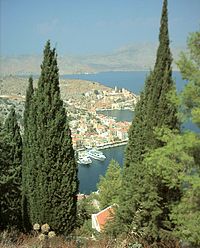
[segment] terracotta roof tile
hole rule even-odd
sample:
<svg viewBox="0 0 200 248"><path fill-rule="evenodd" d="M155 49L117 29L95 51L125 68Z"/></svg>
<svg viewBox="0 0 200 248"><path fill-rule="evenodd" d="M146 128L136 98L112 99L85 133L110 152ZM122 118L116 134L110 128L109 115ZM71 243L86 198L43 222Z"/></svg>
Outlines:
<svg viewBox="0 0 200 248"><path fill-rule="evenodd" d="M96 215L97 220L99 224L101 230L102 230L106 223L109 219L112 219L112 214L114 213L114 209L112 207L108 207L97 214Z"/></svg>

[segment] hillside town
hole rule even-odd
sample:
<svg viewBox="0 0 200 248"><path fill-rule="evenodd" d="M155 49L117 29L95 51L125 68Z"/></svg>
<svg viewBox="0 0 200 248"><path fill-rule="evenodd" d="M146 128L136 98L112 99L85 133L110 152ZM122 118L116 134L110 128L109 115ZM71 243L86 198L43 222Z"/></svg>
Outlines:
<svg viewBox="0 0 200 248"><path fill-rule="evenodd" d="M84 90L79 90L69 84L74 82L67 81L68 87L65 88L66 83L64 81L61 85L61 93L67 112L69 123L71 129L72 135L73 146L75 150L80 150L88 146L91 147L105 148L107 146L111 146L125 143L128 138L128 130L130 126L130 122L124 121L118 121L113 117L102 114L101 110L128 110L133 111L138 98L138 96L131 92L123 88L122 89L105 87L102 85L100 88L97 83L93 82L89 83L87 89L85 86ZM24 109L24 105L25 97L21 94L13 94L9 95L0 95L0 106L1 118L5 119L11 107L14 106L18 115L19 122L23 131L23 126L22 117ZM78 82L80 87L85 84L84 79L83 82Z"/></svg>
<svg viewBox="0 0 200 248"><path fill-rule="evenodd" d="M87 92L80 98L71 98L67 101L65 103L69 112L68 113L72 135L73 145L76 150L89 146L90 147L99 147L99 148L125 142L128 140L128 130L130 126L130 122L124 121L117 121L112 117L104 115L97 110L123 110L127 109L133 111L138 98L135 94L125 89L118 89L116 86L115 89L107 91L91 90Z"/></svg>

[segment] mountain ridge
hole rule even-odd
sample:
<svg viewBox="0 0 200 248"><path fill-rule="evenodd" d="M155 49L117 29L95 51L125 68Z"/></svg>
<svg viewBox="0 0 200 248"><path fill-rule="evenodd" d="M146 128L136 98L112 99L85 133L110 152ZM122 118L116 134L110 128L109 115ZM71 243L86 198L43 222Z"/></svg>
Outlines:
<svg viewBox="0 0 200 248"><path fill-rule="evenodd" d="M152 67L155 62L156 53L157 45L149 43L144 43L142 44L130 44L120 48L110 53L104 54L91 55L81 56L66 55L58 56L58 64L60 72L60 75L68 74L87 73L96 73L104 71L141 71L148 70ZM0 71L0 75L36 75L40 74L40 65L42 60L42 56L38 55L21 55L17 56L0 56L0 63L1 66ZM178 47L171 47L172 53L175 62L177 60L179 55L182 50L185 50L185 48L180 46ZM173 65L173 70L177 70L177 67L174 61Z"/></svg>

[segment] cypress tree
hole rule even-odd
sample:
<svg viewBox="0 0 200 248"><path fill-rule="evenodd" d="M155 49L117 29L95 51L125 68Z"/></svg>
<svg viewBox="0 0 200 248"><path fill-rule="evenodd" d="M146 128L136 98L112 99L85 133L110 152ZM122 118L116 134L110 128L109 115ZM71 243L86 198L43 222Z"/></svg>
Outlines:
<svg viewBox="0 0 200 248"><path fill-rule="evenodd" d="M145 89L146 91L149 90L147 101L147 119L149 124L148 128L153 129L150 127L157 127L166 126L171 129L179 129L179 123L177 119L177 109L175 105L170 102L169 98L169 94L175 87L172 77L172 57L169 45L170 41L169 39L168 24L167 0L164 0L163 4L161 20L160 26L159 41L159 46L157 50L157 55L152 77L150 81L150 85L146 86L150 89ZM152 142L150 139L151 144L152 146ZM157 144L154 145L157 146Z"/></svg>
<svg viewBox="0 0 200 248"><path fill-rule="evenodd" d="M26 92L26 96L25 107L23 120L24 122L24 128L26 132L27 130L27 128L30 115L31 102L33 97L34 92L33 85L33 79L31 76L29 79L29 83L28 88Z"/></svg>
<svg viewBox="0 0 200 248"><path fill-rule="evenodd" d="M1 133L3 140L2 145L3 143L2 149L1 147L2 152L1 156L2 156L0 189L1 191L1 199L0 203L1 207L0 214L1 224L1 228L9 228L13 227L19 229L21 228L21 177L22 152L22 141L20 133L20 130L14 108L12 108L5 122L3 129Z"/></svg>
<svg viewBox="0 0 200 248"><path fill-rule="evenodd" d="M7 138L3 132L3 125L1 121L0 123L0 220L1 218L0 224L0 228L1 230L6 228L8 224L8 220L6 218L5 212L7 209L7 202L5 198L5 194L7 193L7 186L10 177L8 177L7 172L7 171L10 167L12 160L11 162L10 153L10 146Z"/></svg>
<svg viewBox="0 0 200 248"><path fill-rule="evenodd" d="M63 233L68 234L74 229L76 220L76 196L78 188L77 167L74 152L72 145L71 133L69 127L65 110L63 106L63 102L60 97L59 79L57 61L57 56L55 50L50 48L50 41L47 41L44 51L44 58L41 67L41 74L38 83L38 87L34 95L31 106L31 118L35 123L31 131L30 138L32 142L32 146L31 150L32 156L30 164L30 169L27 176L28 180L28 202L30 209L30 213L31 223L47 223L58 233Z"/></svg>
<svg viewBox="0 0 200 248"><path fill-rule="evenodd" d="M147 238L150 242L159 238L159 232L160 228L168 230L168 224L165 223L169 218L169 213L170 195L172 196L171 200L177 200L180 192L171 190L159 181L159 185L155 185L147 170L145 170L145 166L143 162L145 155L151 150L164 145L161 141L156 138L155 132L155 128L167 127L173 130L179 130L179 123L177 117L177 108L169 99L170 92L175 89L172 77L172 58L169 46L168 21L167 6L167 0L164 0L163 4L159 38L159 45L154 69L150 73L145 82L145 86L135 110L135 116L129 131L129 141L126 150L126 156L123 170L122 189L120 193L120 207L116 218L125 231L135 231L142 236Z"/></svg>
<svg viewBox="0 0 200 248"><path fill-rule="evenodd" d="M32 158L32 149L33 141L31 138L31 131L32 131L35 124L32 117L31 112L31 108L34 91L33 86L33 80L31 76L29 79L29 83L28 88L26 93L26 97L24 115L23 119L24 123L23 147L23 152L22 173L22 210L23 224L24 230L29 230L31 229L29 212L28 202L27 198L32 191L33 190L30 191L30 176L31 172L30 173ZM31 192L28 193L28 190Z"/></svg>

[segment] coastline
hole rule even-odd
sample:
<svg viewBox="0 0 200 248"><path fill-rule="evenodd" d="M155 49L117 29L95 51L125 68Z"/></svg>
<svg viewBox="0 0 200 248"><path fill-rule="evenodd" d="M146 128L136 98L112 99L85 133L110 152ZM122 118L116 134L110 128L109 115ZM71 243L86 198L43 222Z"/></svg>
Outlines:
<svg viewBox="0 0 200 248"><path fill-rule="evenodd" d="M124 141L115 142L103 144L97 146L97 149L102 150L104 149L116 147L126 145L128 142L128 140L124 140ZM86 150L87 149L83 147L83 148L76 149L75 151L77 152Z"/></svg>
<svg viewBox="0 0 200 248"><path fill-rule="evenodd" d="M124 140L126 141L121 141L113 143L108 143L104 145L104 144L100 146L97 146L98 149L101 150L105 149L110 148L121 146L126 145L128 142L128 140Z"/></svg>
<svg viewBox="0 0 200 248"><path fill-rule="evenodd" d="M104 109L97 108L96 111L97 112L109 111L120 110L129 110L133 112L134 112L134 109L132 108L102 108Z"/></svg>

